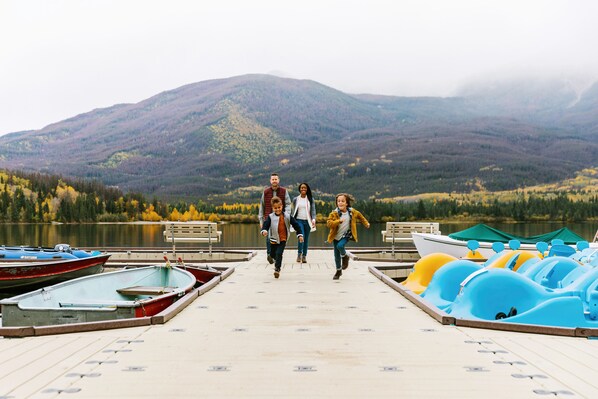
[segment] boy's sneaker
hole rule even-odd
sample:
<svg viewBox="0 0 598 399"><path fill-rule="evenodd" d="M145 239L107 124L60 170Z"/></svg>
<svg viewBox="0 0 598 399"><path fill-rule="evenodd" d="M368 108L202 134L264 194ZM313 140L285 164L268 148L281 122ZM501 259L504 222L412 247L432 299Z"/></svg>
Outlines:
<svg viewBox="0 0 598 399"><path fill-rule="evenodd" d="M280 271L279 269L275 269L274 273L274 277L278 279L280 275Z"/></svg>
<svg viewBox="0 0 598 399"><path fill-rule="evenodd" d="M296 261L297 263L301 263L302 262L302 258L301 255L298 255Z"/></svg>
<svg viewBox="0 0 598 399"><path fill-rule="evenodd" d="M303 263L307 263L306 256L302 256L302 258L301 262Z"/></svg>
<svg viewBox="0 0 598 399"><path fill-rule="evenodd" d="M274 260L270 255L269 253L267 256L267 261L271 264L275 263L274 262Z"/></svg>
<svg viewBox="0 0 598 399"><path fill-rule="evenodd" d="M333 275L333 280L338 280L342 274L342 271L340 270L336 270L336 272L334 276Z"/></svg>
<svg viewBox="0 0 598 399"><path fill-rule="evenodd" d="M348 253L343 257L342 258L342 269L344 270L348 268L349 262L349 253Z"/></svg>

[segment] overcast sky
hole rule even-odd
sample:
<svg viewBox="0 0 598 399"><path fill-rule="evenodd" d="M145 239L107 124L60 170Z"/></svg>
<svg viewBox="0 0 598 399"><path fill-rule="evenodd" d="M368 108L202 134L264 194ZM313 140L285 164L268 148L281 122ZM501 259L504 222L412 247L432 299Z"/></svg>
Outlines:
<svg viewBox="0 0 598 399"><path fill-rule="evenodd" d="M450 96L464 83L488 79L503 79L512 76L579 76L598 80L598 0L578 0L295 0L0 0L0 134L43 127L83 112L120 103L138 102L155 94L190 83L251 73L267 73L299 79L311 79L348 93L369 93L408 96Z"/></svg>

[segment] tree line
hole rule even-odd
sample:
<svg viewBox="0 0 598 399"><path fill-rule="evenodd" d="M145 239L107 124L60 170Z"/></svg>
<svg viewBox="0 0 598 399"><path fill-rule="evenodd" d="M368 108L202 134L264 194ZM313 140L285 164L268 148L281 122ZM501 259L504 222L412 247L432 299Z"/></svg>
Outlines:
<svg viewBox="0 0 598 399"><path fill-rule="evenodd" d="M76 180L67 181L61 177L34 173L0 171L0 222L48 223L53 222L75 223L179 220L183 221L202 220L257 223L258 203L211 204L204 201L167 203L155 198L149 200L139 193L124 193L116 187L108 187L96 181ZM572 192L535 193L517 193L513 199L508 201L468 199L466 194L455 198L392 202L377 200L358 200L354 205L372 222L457 219L487 221L585 221L598 219L598 196L580 190ZM334 201L316 201L319 222L323 222L335 206Z"/></svg>

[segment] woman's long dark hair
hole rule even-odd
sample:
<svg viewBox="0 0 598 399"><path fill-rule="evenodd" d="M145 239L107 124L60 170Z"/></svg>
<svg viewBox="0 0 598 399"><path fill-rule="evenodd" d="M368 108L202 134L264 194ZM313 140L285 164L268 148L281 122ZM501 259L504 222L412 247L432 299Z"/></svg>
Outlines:
<svg viewBox="0 0 598 399"><path fill-rule="evenodd" d="M301 191L301 186L304 185L307 187L306 195L309 201L312 202L313 202L312 192L310 187L308 183L304 182L299 184L298 188L299 194Z"/></svg>

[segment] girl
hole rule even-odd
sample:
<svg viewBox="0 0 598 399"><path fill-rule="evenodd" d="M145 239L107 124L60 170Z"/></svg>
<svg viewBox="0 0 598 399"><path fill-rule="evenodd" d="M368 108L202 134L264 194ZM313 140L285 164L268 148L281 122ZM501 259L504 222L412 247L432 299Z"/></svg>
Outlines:
<svg viewBox="0 0 598 399"><path fill-rule="evenodd" d="M307 183L300 183L298 188L300 195L294 198L292 202L292 215L303 228L303 243L298 242L298 248L297 263L306 263L306 258L308 250L308 243L310 232L316 229L315 220L316 222L316 209L311 190Z"/></svg>
<svg viewBox="0 0 598 399"><path fill-rule="evenodd" d="M357 242L357 220L369 229L370 225L366 218L357 210L351 208L351 203L355 200L349 194L341 193L336 196L336 204L337 208L331 212L327 220L327 225L330 230L327 242L333 243L336 271L333 279L338 280L342 274L342 270L347 269L349 262L349 252L345 250L345 246L349 240Z"/></svg>

